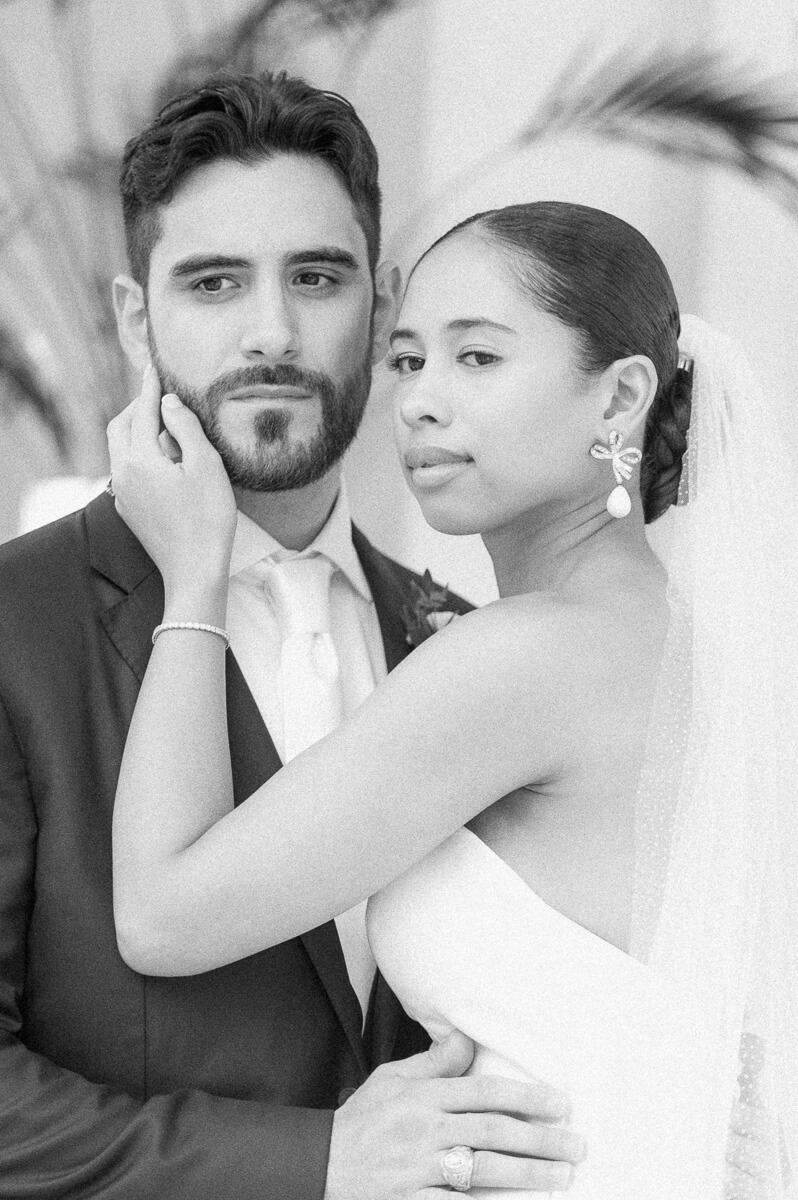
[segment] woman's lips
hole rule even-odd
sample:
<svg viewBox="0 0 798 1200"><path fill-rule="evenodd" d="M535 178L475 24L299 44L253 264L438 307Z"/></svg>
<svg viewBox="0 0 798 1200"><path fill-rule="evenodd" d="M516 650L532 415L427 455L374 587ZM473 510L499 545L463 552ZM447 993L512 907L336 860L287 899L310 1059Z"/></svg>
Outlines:
<svg viewBox="0 0 798 1200"><path fill-rule="evenodd" d="M405 451L404 457L405 465L411 470L428 467L451 464L463 464L471 461L470 456L461 452L452 451L446 448L433 446L422 446L420 447L412 447Z"/></svg>
<svg viewBox="0 0 798 1200"><path fill-rule="evenodd" d="M409 448L404 455L405 466L410 471L413 487L432 488L445 483L471 465L473 461L468 455L441 447L425 446Z"/></svg>

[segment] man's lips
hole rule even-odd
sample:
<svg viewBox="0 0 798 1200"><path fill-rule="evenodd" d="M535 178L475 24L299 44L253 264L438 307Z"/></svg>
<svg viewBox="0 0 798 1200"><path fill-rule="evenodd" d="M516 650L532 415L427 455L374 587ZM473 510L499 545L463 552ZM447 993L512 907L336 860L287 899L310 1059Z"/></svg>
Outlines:
<svg viewBox="0 0 798 1200"><path fill-rule="evenodd" d="M432 446L410 447L404 454L404 461L407 468L411 470L426 467L471 462L471 457L465 453L453 451L442 447Z"/></svg>
<svg viewBox="0 0 798 1200"><path fill-rule="evenodd" d="M314 394L302 388L288 385L265 385L261 384L241 387L227 394L226 399L235 401L264 400L304 400L314 398Z"/></svg>

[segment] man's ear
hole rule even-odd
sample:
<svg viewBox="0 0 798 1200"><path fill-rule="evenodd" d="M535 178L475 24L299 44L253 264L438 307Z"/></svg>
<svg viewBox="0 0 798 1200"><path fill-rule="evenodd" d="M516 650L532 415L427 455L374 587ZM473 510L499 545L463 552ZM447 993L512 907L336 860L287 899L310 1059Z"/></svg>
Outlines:
<svg viewBox="0 0 798 1200"><path fill-rule="evenodd" d="M613 363L604 374L602 393L602 412L600 418L601 441L607 442L610 430L618 430L626 440L636 430L641 429L656 394L658 385L658 376L652 361L647 356L637 355ZM611 397L607 405L607 394Z"/></svg>
<svg viewBox="0 0 798 1200"><path fill-rule="evenodd" d="M388 260L378 265L375 274L375 288L372 318L372 332L373 336L372 361L375 365L388 353L388 340L396 324L402 292L402 276L398 265Z"/></svg>
<svg viewBox="0 0 798 1200"><path fill-rule="evenodd" d="M143 288L132 277L120 275L114 279L112 287L113 302L117 325L119 339L125 353L135 370L140 373L150 364L151 358L148 335L148 323L146 305Z"/></svg>

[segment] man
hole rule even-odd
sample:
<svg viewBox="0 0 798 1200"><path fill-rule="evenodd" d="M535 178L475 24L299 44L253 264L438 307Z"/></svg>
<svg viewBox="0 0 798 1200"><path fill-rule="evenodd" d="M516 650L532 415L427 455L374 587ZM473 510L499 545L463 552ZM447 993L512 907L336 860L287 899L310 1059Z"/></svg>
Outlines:
<svg viewBox="0 0 798 1200"><path fill-rule="evenodd" d="M582 1151L578 1137L556 1126L563 1100L529 1084L457 1078L470 1064L470 1046L460 1037L392 1067L372 1068L427 1045L373 970L359 912L221 970L186 978L148 978L128 970L117 952L111 897L110 821L122 750L163 602L163 581L106 494L76 514L1 548L0 570L0 1197L130 1200L376 1200L433 1195L444 1186L443 1155L461 1143L475 1148L474 1180L538 1191L564 1186ZM378 267L379 201L374 147L349 104L295 80L267 77L216 82L173 102L126 150L121 186L132 277L116 280L115 297L123 346L152 389L174 390L198 413L233 482L239 511L229 597L228 720L237 800L243 799L323 729L330 716L298 696L271 579L286 561L325 561L329 584L325 630L340 669L340 712L347 712L408 652L433 603L412 573L380 555L349 522L339 460L354 436L368 395L371 359L381 355L399 284L395 269Z"/></svg>

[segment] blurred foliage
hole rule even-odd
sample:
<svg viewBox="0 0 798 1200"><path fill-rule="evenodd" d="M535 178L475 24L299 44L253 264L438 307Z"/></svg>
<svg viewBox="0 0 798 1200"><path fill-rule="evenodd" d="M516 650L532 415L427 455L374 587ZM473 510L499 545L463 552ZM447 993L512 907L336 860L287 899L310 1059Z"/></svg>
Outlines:
<svg viewBox="0 0 798 1200"><path fill-rule="evenodd" d="M0 387L10 395L13 401L33 411L51 431L59 454L63 455L66 450L67 432L63 416L54 396L40 380L32 364L32 356L27 352L14 332L0 324Z"/></svg>
<svg viewBox="0 0 798 1200"><path fill-rule="evenodd" d="M324 34L339 36L358 34L367 36L381 20L408 5L406 0L262 0L228 29L208 39L205 44L178 59L158 93L156 109L167 101L219 71L250 73L268 68L278 68L304 43ZM365 41L361 39L360 52L365 48Z"/></svg>
<svg viewBox="0 0 798 1200"><path fill-rule="evenodd" d="M568 62L526 122L510 139L448 181L445 189L424 202L423 213L412 213L395 236L397 246L420 224L431 222L436 208L445 206L454 191L469 189L510 160L543 140L566 134L584 134L637 145L684 162L702 163L744 174L754 184L768 190L792 217L798 218L798 93L795 76L765 74L753 59L743 64L731 62L725 54L696 47L676 50L661 45L646 52L627 45L608 57L583 48Z"/></svg>
<svg viewBox="0 0 798 1200"><path fill-rule="evenodd" d="M792 215L798 217L798 99L793 78L763 76L753 63L735 65L722 54L697 48L679 53L661 49L636 60L627 48L599 64L581 50L554 85L536 113L507 146L510 154L541 139L576 129L609 138L637 143L660 153L741 171L757 184L769 189Z"/></svg>

